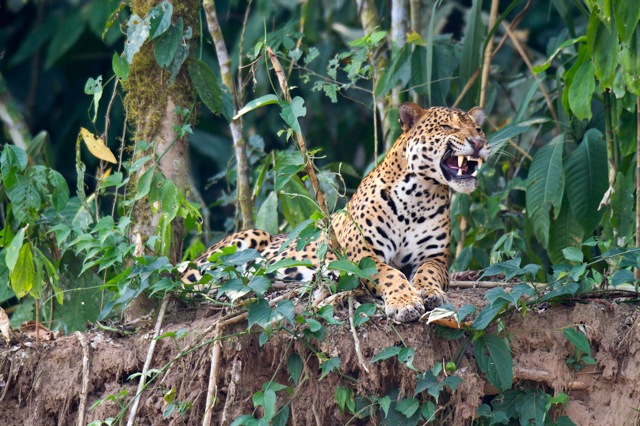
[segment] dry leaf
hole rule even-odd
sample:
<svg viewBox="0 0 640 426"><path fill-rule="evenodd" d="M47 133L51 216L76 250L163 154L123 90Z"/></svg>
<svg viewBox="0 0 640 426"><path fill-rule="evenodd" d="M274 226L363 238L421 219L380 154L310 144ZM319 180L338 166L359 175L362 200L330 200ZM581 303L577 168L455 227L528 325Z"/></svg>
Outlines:
<svg viewBox="0 0 640 426"><path fill-rule="evenodd" d="M96 157L102 160L116 164L117 160L111 150L104 144L103 140L97 137L92 133L85 128L81 128L80 131L82 138L90 152Z"/></svg>
<svg viewBox="0 0 640 426"><path fill-rule="evenodd" d="M4 310L4 309L0 308L0 331L4 339L7 344L10 340L10 335L9 335L11 327L10 326L10 321L8 316Z"/></svg>
<svg viewBox="0 0 640 426"><path fill-rule="evenodd" d="M455 312L445 309L439 308L435 308L435 309L425 314L421 318L422 321L428 315L427 324L433 324L443 326L448 328L459 329L463 326L470 327L473 322L463 322L458 325L457 319L457 315Z"/></svg>

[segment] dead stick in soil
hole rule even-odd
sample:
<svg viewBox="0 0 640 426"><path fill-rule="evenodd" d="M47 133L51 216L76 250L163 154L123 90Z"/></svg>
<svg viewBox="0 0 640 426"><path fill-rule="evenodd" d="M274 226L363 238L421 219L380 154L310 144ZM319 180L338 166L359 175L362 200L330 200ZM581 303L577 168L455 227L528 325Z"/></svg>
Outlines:
<svg viewBox="0 0 640 426"><path fill-rule="evenodd" d="M146 382L146 377L152 361L158 336L159 336L167 306L169 301L169 296L165 295L159 310L153 336L151 340L141 375L139 383L129 415L127 423L127 426L133 426L135 422L136 417L142 392L144 391Z"/></svg>
<svg viewBox="0 0 640 426"><path fill-rule="evenodd" d="M82 377L81 392L79 396L78 411L78 417L77 426L86 426L85 418L87 401L88 397L90 378L90 348L86 336L78 330L75 334L82 348Z"/></svg>
<svg viewBox="0 0 640 426"><path fill-rule="evenodd" d="M307 150L306 143L302 134L296 132L296 139L304 160L306 171L309 177L317 201L322 212L329 221L330 215L324 195L319 186L319 182L312 162ZM266 49L277 77L286 102L291 103L291 97L285 75L278 59L276 55L269 46ZM331 248L335 251L339 246L333 227L329 222L330 242Z"/></svg>
<svg viewBox="0 0 640 426"><path fill-rule="evenodd" d="M354 321L353 296L349 296L348 300L349 314L349 322L351 331L354 341L354 347L359 362L363 369L369 374L369 370L366 364L366 362L363 356L360 348L360 344L355 328Z"/></svg>
<svg viewBox="0 0 640 426"><path fill-rule="evenodd" d="M214 403L217 392L217 385L221 353L221 344L219 339L221 331L219 323L215 330L214 337L215 341L212 348L210 374L207 393L204 417L203 420L203 426L210 426L213 412Z"/></svg>

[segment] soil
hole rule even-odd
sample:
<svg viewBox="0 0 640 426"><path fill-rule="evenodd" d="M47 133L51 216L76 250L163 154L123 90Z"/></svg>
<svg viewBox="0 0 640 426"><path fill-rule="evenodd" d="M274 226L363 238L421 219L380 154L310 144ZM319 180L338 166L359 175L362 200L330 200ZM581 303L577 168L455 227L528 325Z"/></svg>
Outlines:
<svg viewBox="0 0 640 426"><path fill-rule="evenodd" d="M383 348L404 343L415 349L414 367L423 371L440 362L452 360L466 339L449 340L436 336L436 327L425 323L391 324L383 317L376 317L358 329L360 345L369 373L359 363L348 321L346 302L335 304L336 317L346 325L328 327L324 342L315 341L316 347L329 357L339 356L343 376L330 374L320 380L319 360L303 343L284 333L274 333L263 347L259 347L259 333L246 333L246 320L224 329L218 368L218 388L211 425L229 424L243 414L261 415L261 409L254 410L252 395L271 379L295 387L288 375L286 362L294 349L304 360L300 383L293 393L278 392L278 405L290 404L289 425L379 424L382 418L355 419L341 412L334 398L336 386L346 386L361 395L384 395L395 388L400 396L414 396L416 375L394 358L372 364L368 361ZM502 322L514 357L514 389L541 389L550 394L564 392L570 396L564 412L554 412L552 416L567 415L578 425L640 425L640 311L634 305L599 299L588 299L565 305L545 306L511 314ZM117 416L129 402L136 391L138 379L128 377L142 370L154 325L149 323L147 327L128 335L96 329L37 343L23 335L20 342L0 346L0 425L77 425L82 394L83 354L88 358L85 422ZM205 337L206 342L165 369L142 395L136 425L200 425L203 419L211 366L213 332ZM175 305L165 318L162 333L188 331L183 337L158 339L151 368L161 369L183 349L197 340L201 333L212 325L219 315L212 307ZM472 350L467 348L456 372L463 380L456 392L440 400L447 415L441 423L457 425L472 424L478 405L489 401L496 392L477 369ZM584 323L596 363L577 372L566 365L565 360L573 354L573 347L563 335L562 328ZM449 297L455 305L471 304L483 306L485 289L452 290ZM166 418L162 416L168 406L163 394L175 389L175 401L191 403L183 415L175 411ZM105 401L91 408L99 400Z"/></svg>

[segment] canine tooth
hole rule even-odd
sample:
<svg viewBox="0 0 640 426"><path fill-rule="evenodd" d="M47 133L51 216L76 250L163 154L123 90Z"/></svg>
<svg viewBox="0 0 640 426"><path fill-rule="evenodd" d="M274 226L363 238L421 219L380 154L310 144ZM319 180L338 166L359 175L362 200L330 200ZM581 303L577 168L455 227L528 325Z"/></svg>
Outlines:
<svg viewBox="0 0 640 426"><path fill-rule="evenodd" d="M482 168L483 163L483 159L482 158L478 158L477 161L478 165L477 166L478 170L481 166Z"/></svg>
<svg viewBox="0 0 640 426"><path fill-rule="evenodd" d="M472 177L476 177L477 173L477 170L473 170L475 171L471 174Z"/></svg>
<svg viewBox="0 0 640 426"><path fill-rule="evenodd" d="M464 157L462 156L457 156L458 167L461 168L464 160Z"/></svg>
<svg viewBox="0 0 640 426"><path fill-rule="evenodd" d="M462 176L463 172L462 174L462 169L458 169L457 174L457 176Z"/></svg>

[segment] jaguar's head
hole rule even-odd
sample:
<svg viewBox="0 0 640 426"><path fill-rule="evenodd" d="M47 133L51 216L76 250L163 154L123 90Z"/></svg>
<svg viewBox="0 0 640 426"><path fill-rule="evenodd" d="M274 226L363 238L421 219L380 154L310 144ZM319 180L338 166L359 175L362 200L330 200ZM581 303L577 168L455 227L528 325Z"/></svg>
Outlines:
<svg viewBox="0 0 640 426"><path fill-rule="evenodd" d="M477 106L466 112L461 110L442 107L433 107L426 110L413 103L404 103L399 109L400 122L407 141L407 160L409 169L418 175L434 179L440 183L448 185L456 191L466 193L472 192L477 186L477 173L489 156L489 146L481 128L485 118L483 110Z"/></svg>

